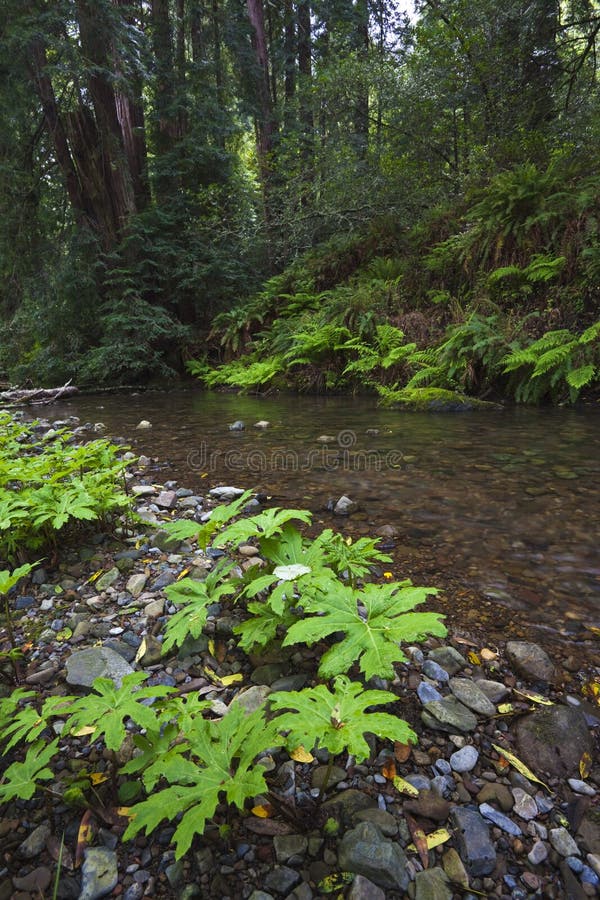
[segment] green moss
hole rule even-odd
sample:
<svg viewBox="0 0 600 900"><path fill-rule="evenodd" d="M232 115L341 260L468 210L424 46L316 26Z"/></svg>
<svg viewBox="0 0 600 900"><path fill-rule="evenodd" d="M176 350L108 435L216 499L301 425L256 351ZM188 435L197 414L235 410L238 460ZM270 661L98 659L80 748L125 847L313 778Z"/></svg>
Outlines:
<svg viewBox="0 0 600 900"><path fill-rule="evenodd" d="M432 411L445 412L468 411L479 409L501 409L498 404L480 400L450 390L430 387L410 388L387 392L386 396L382 397L381 402L387 406L399 406L405 409L417 411Z"/></svg>

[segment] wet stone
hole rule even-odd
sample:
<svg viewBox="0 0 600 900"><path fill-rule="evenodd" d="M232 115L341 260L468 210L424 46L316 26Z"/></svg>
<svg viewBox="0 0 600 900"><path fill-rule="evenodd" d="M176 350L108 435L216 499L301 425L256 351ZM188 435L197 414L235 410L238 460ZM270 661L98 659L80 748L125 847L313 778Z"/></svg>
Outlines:
<svg viewBox="0 0 600 900"><path fill-rule="evenodd" d="M518 755L535 773L541 772L562 777L578 770L579 762L584 752L592 753L592 740L583 713L575 707L555 705L539 709L524 717L514 726ZM565 741L565 735L569 735L569 740Z"/></svg>
<svg viewBox="0 0 600 900"><path fill-rule="evenodd" d="M454 848L449 848L443 855L443 868L449 880L453 883L461 886L465 889L469 887L469 879L466 870L458 853Z"/></svg>
<svg viewBox="0 0 600 900"><path fill-rule="evenodd" d="M287 866L277 865L267 874L264 882L267 889L276 893L286 895L300 882L301 878L300 874L295 870Z"/></svg>
<svg viewBox="0 0 600 900"><path fill-rule="evenodd" d="M460 773L468 772L472 770L477 763L479 756L479 752L471 745L467 745L452 754L449 761L453 770Z"/></svg>
<svg viewBox="0 0 600 900"><path fill-rule="evenodd" d="M99 593L105 590L117 581L120 576L119 569L115 566L106 572L98 578L94 585L96 589Z"/></svg>
<svg viewBox="0 0 600 900"><path fill-rule="evenodd" d="M93 647L73 653L66 661L66 679L69 684L86 687L91 687L96 677L103 677L113 679L119 688L124 676L133 672L133 668L117 653L108 647Z"/></svg>
<svg viewBox="0 0 600 900"><path fill-rule="evenodd" d="M19 856L26 859L31 859L36 857L42 852L51 833L51 829L49 825L44 823L35 828L19 846L18 851Z"/></svg>
<svg viewBox="0 0 600 900"><path fill-rule="evenodd" d="M354 817L355 822L369 822L379 828L384 836L389 837L394 837L398 832L398 824L396 819L390 812L376 808L359 811Z"/></svg>
<svg viewBox="0 0 600 900"><path fill-rule="evenodd" d="M471 807L458 807L452 811L451 818L457 831L456 837L458 842L460 856L464 863L468 873L473 877L479 877L491 874L495 868L496 860L496 851L490 838L488 825L479 812Z"/></svg>
<svg viewBox="0 0 600 900"><path fill-rule="evenodd" d="M353 881L347 896L347 900L386 900L385 892L371 881L362 875L356 875Z"/></svg>
<svg viewBox="0 0 600 900"><path fill-rule="evenodd" d="M527 821L535 819L539 812L535 799L531 795L521 788L516 787L511 790L514 798L514 805L513 810L516 815Z"/></svg>
<svg viewBox="0 0 600 900"><path fill-rule="evenodd" d="M453 892L448 878L445 872L439 867L435 867L417 873L415 879L415 900L452 900Z"/></svg>
<svg viewBox="0 0 600 900"><path fill-rule="evenodd" d="M548 850L546 846L543 842L538 840L534 843L532 848L527 855L528 861L533 865L540 865L548 858Z"/></svg>
<svg viewBox="0 0 600 900"><path fill-rule="evenodd" d="M140 596L148 580L148 576L142 573L138 573L131 576L128 580L126 586L126 590L134 599Z"/></svg>
<svg viewBox="0 0 600 900"><path fill-rule="evenodd" d="M313 788L322 789L326 776L327 778L327 787L331 788L343 781L347 778L347 774L346 770L338 766L333 765L329 771L329 765L321 765L312 770L311 777L311 784Z"/></svg>
<svg viewBox="0 0 600 900"><path fill-rule="evenodd" d="M449 678L449 673L438 663L435 660L427 658L423 665L423 673L428 677L439 682L448 682Z"/></svg>
<svg viewBox="0 0 600 900"><path fill-rule="evenodd" d="M517 674L528 680L547 682L554 682L556 673L554 666L547 654L539 645L523 641L509 641L506 645L506 655L509 662Z"/></svg>
<svg viewBox="0 0 600 900"><path fill-rule="evenodd" d="M459 731L468 732L475 730L477 726L477 720L474 714L454 697L446 697L439 701L433 701L425 705L422 714L422 718L425 725L434 729L449 732Z"/></svg>
<svg viewBox="0 0 600 900"><path fill-rule="evenodd" d="M436 661L451 677L466 667L467 662L461 654L452 646L443 646L430 651L427 658Z"/></svg>
<svg viewBox="0 0 600 900"><path fill-rule="evenodd" d="M450 689L456 698L466 706L482 716L493 716L496 712L496 708L486 695L477 685L477 683L465 678L457 678L455 677L450 679L449 684Z"/></svg>
<svg viewBox="0 0 600 900"><path fill-rule="evenodd" d="M273 844L277 861L279 863L288 863L293 866L302 863L306 854L308 847L308 840L306 836L297 834L289 835L276 835L273 839Z"/></svg>
<svg viewBox="0 0 600 900"><path fill-rule="evenodd" d="M39 866L34 869L25 876L13 878L13 886L18 890L26 891L30 892L36 896L43 896L46 889L50 884L52 877L50 870L44 866Z"/></svg>
<svg viewBox="0 0 600 900"><path fill-rule="evenodd" d="M82 867L82 889L78 900L95 900L110 893L116 885L118 880L117 856L114 851L100 847L88 847L85 851L85 860Z"/></svg>
<svg viewBox="0 0 600 900"><path fill-rule="evenodd" d="M500 812L490 805L486 803L482 803L479 807L479 811L483 817L505 832L514 836L518 836L522 835L522 829L506 815Z"/></svg>
<svg viewBox="0 0 600 900"><path fill-rule="evenodd" d="M426 681L421 681L416 690L420 702L424 705L435 700L436 701L440 701L443 699L443 695L432 685Z"/></svg>
<svg viewBox="0 0 600 900"><path fill-rule="evenodd" d="M580 851L574 839L564 827L558 827L560 828L550 829L549 838L552 847L563 857L580 855Z"/></svg>
<svg viewBox="0 0 600 900"><path fill-rule="evenodd" d="M384 838L379 828L368 822L363 822L345 834L339 846L339 865L342 870L364 875L380 887L404 891L408 888L409 877L407 869L407 858L398 844Z"/></svg>

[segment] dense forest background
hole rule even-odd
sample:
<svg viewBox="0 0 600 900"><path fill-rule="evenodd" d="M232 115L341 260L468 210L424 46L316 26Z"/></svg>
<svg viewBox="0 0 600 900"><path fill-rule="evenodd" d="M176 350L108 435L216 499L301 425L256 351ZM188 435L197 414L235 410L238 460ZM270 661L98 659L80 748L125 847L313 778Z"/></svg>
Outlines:
<svg viewBox="0 0 600 900"><path fill-rule="evenodd" d="M484 393L492 370L531 374L542 353L559 350L571 393L596 380L600 265L600 134L598 60L600 5L596 0L419 0L410 20L392 0L3 0L0 39L0 372L13 382L129 383L181 373L187 360L213 354L225 362L250 349L250 368L274 350L287 372L303 373L298 387L344 387L379 369L381 392L397 382L399 365L408 358L421 383L469 387ZM467 331L470 356L456 347L456 325ZM448 340L453 361L462 354L462 370L448 372ZM542 339L536 356L514 357ZM325 309L318 340L315 344L315 314ZM539 374L556 375L556 360ZM255 385L270 379L255 371Z"/></svg>

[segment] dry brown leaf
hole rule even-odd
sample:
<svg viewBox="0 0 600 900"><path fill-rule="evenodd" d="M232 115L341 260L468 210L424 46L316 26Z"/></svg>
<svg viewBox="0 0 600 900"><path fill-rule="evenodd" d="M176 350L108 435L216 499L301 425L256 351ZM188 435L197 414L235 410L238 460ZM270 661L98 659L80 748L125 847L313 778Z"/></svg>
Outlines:
<svg viewBox="0 0 600 900"><path fill-rule="evenodd" d="M88 809L83 814L79 827L76 848L74 864L76 868L80 866L84 857L84 851L93 839L95 829L94 827L92 811Z"/></svg>
<svg viewBox="0 0 600 900"><path fill-rule="evenodd" d="M414 844L416 850L418 854L424 869L427 869L429 865L429 855L426 836L423 830L410 815L405 815L405 819L409 828Z"/></svg>
<svg viewBox="0 0 600 900"><path fill-rule="evenodd" d="M244 822L246 829L256 834L268 836L292 834L294 830L292 826L280 820L264 818L253 818L247 817Z"/></svg>
<svg viewBox="0 0 600 900"><path fill-rule="evenodd" d="M396 761L402 764L406 762L409 758L412 752L412 748L411 745L402 743L398 741L394 741L394 754Z"/></svg>
<svg viewBox="0 0 600 900"><path fill-rule="evenodd" d="M396 776L396 767L395 762L393 758L388 758L382 767L381 773L388 781L392 781Z"/></svg>

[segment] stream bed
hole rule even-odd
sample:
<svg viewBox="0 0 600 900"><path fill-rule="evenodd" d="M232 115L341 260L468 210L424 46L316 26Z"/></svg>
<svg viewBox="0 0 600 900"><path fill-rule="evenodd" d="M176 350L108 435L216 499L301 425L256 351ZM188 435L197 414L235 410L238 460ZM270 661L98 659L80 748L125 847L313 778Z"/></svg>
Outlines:
<svg viewBox="0 0 600 900"><path fill-rule="evenodd" d="M47 408L52 420L77 415L82 422L105 423L107 436L125 438L135 451L157 459L151 478L163 482L171 479L201 492L222 483L264 491L274 504L312 509L317 523L353 534L393 533L394 576L411 575L418 555L421 570L451 572L457 582L547 630L557 630L567 622L600 626L600 409L509 409L499 412L419 413L380 409L368 398L279 396L264 398L181 390L77 397ZM334 516L326 506L346 494L359 506L349 517ZM140 431L136 427L141 420L149 420L153 427ZM230 430L230 424L243 421L245 430ZM270 422L266 428L253 427L258 421Z"/></svg>

